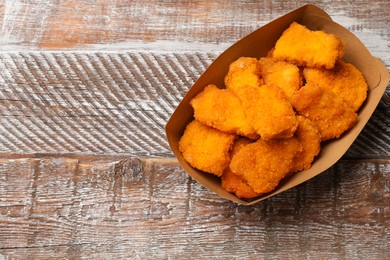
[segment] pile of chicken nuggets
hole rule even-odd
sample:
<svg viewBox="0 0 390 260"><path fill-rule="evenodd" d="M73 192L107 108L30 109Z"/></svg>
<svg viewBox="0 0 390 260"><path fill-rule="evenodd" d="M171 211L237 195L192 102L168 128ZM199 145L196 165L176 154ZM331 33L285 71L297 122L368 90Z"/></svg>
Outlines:
<svg viewBox="0 0 390 260"><path fill-rule="evenodd" d="M339 137L355 125L358 119L357 113L367 96L367 84L361 72L353 65L343 61L344 44L337 36L320 31L313 31L294 21L283 33L267 56L259 59L251 57L241 57L230 64L225 80L225 86L208 85L189 102L194 111L194 120L188 124L179 142L179 148L185 160L193 167L220 177L222 187L240 198L253 198L273 191L284 177L310 168L315 158L319 154L322 142Z"/></svg>

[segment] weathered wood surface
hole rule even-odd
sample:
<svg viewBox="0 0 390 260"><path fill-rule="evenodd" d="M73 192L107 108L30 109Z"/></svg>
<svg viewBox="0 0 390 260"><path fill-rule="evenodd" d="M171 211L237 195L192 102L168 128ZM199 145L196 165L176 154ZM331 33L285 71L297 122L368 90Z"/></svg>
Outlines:
<svg viewBox="0 0 390 260"><path fill-rule="evenodd" d="M90 153L97 154L125 154L159 156L172 156L166 141L164 127L171 114L189 88L216 56L208 53L181 53L177 54L137 53L132 52L118 53L78 53L68 52L54 53L0 53L0 127L1 133L0 152L11 154L29 154L33 153L52 154ZM387 92L379 105L378 110L347 155L365 157L389 155L390 135L389 93Z"/></svg>
<svg viewBox="0 0 390 260"><path fill-rule="evenodd" d="M277 252L280 256L296 258L327 257L358 258L385 258L389 248L389 207L388 184L390 180L390 160L379 160L373 161L361 160L357 162L345 160L312 181L251 207L240 206L219 198L188 178L173 159L130 158L97 163L75 159L54 158L50 159L25 159L3 160L0 168L1 178L0 190L3 194L0 223L0 231L2 235L2 254L8 256L31 254L35 257L50 255L70 257L123 257L158 258L191 256L197 258L212 256L227 258L234 255L244 257L253 256L273 257Z"/></svg>
<svg viewBox="0 0 390 260"><path fill-rule="evenodd" d="M359 137L339 163L321 175L295 188L250 207L237 205L220 198L190 179L179 166L165 140L164 125L184 94L213 60L230 44L262 25L302 5L304 1L174 1L58 0L12 1L0 0L0 164L0 259L51 258L205 258L264 258L389 259L390 252L390 91L386 92L373 116ZM390 41L389 19L390 7L387 0L349 2L334 0L323 3L314 0L337 21L355 33L374 54L390 67L389 45Z"/></svg>

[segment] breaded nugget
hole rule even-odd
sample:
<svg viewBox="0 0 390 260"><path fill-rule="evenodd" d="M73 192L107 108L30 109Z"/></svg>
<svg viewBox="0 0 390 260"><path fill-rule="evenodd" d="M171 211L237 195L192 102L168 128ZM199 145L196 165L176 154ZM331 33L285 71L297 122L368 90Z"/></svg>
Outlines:
<svg viewBox="0 0 390 260"><path fill-rule="evenodd" d="M322 88L312 83L311 84L307 84L298 91L294 96L292 100L292 103L295 109L302 115L310 119L315 124L321 135L321 140L323 141L338 137L347 130L354 126L358 119L358 117L354 110L338 97L331 91Z"/></svg>
<svg viewBox="0 0 390 260"><path fill-rule="evenodd" d="M245 198L247 199L256 197L260 195L260 194L254 191L242 177L235 174L231 171L229 167L227 168L226 168L222 176L221 177L221 186L227 191L231 193L233 193L239 198Z"/></svg>
<svg viewBox="0 0 390 260"><path fill-rule="evenodd" d="M237 175L242 177L250 186L257 193L261 194L273 191L279 183L291 170L293 166L293 161L296 154L302 150L302 146L298 140L294 138L276 139L266 141L261 138L255 142L247 145L240 149L236 154L232 156L231 162L229 166L232 172Z"/></svg>
<svg viewBox="0 0 390 260"><path fill-rule="evenodd" d="M221 186L226 190L231 193L235 193L238 198L252 198L260 195L254 191L247 183L242 177L235 174L231 171L229 166L228 166L221 177ZM231 156L234 156L240 149L244 147L248 144L252 143L252 141L246 138L238 138L235 142L233 148L231 152Z"/></svg>
<svg viewBox="0 0 390 260"><path fill-rule="evenodd" d="M321 136L318 130L314 124L308 119L302 116L298 116L299 125L295 133L295 136L300 142L302 144L303 150L297 154L297 155L294 159L294 165L291 173L298 172L296 171L306 170L310 168L313 161L320 151Z"/></svg>
<svg viewBox="0 0 390 260"><path fill-rule="evenodd" d="M293 136L294 133L298 125L298 121L294 111L290 103L281 89L272 85L264 85L260 87L247 86L242 87L240 91L239 96L243 105L248 121L251 125L261 137L263 139L267 140L275 138L287 138Z"/></svg>
<svg viewBox="0 0 390 260"><path fill-rule="evenodd" d="M249 124L246 118L245 113L240 100L230 89L220 89L213 85L208 85L205 89L190 101L190 103L194 109L194 118L204 124L225 132L246 136L252 139L257 139L258 135L255 131Z"/></svg>
<svg viewBox="0 0 390 260"><path fill-rule="evenodd" d="M246 57L240 57L235 61L230 64L228 73L225 77L225 84L227 88L232 90L236 93L238 93L243 85L255 86L259 86L263 84L263 82L260 76L260 70L258 61L256 58Z"/></svg>
<svg viewBox="0 0 390 260"><path fill-rule="evenodd" d="M304 74L305 78L308 83L314 83L323 88L331 90L333 92L356 111L360 108L367 96L367 92L368 88L367 84L363 75L354 65L340 61L338 61L332 70L317 69L309 68L304 68Z"/></svg>
<svg viewBox="0 0 390 260"><path fill-rule="evenodd" d="M320 31L312 31L300 24L293 22L283 33L276 43L273 55L274 58L280 60L285 60L296 64L302 66L331 69L334 67L336 61L344 55L344 44L336 35L330 34Z"/></svg>
<svg viewBox="0 0 390 260"><path fill-rule="evenodd" d="M218 176L221 176L224 170L228 165L230 161L230 150L237 135L225 133L205 125L194 119L192 122L188 124L179 142L179 149L182 153L186 161L192 166L200 170L214 174Z"/></svg>
<svg viewBox="0 0 390 260"><path fill-rule="evenodd" d="M259 61L261 74L263 78L265 84L277 86L283 90L289 100L290 100L295 92L300 88L302 84L302 80L300 74L299 68L295 65L284 61L278 61L271 58L261 58Z"/></svg>

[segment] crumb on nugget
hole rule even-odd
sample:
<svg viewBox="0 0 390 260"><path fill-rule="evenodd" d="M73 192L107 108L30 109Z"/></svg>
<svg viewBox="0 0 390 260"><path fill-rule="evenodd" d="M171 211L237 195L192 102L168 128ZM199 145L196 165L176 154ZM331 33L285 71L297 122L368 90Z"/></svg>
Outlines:
<svg viewBox="0 0 390 260"><path fill-rule="evenodd" d="M256 131L263 139L267 140L275 138L289 138L293 135L298 125L298 122L294 111L291 104L287 99L285 95L281 89L272 85L264 85L260 87L246 86L241 89L239 96L242 102L248 121Z"/></svg>
<svg viewBox="0 0 390 260"><path fill-rule="evenodd" d="M344 44L336 35L327 33L320 31L312 31L303 25L293 22L283 33L276 43L275 48L272 55L275 59L288 61L296 64L302 66L331 69L334 67L336 61L344 55Z"/></svg>
<svg viewBox="0 0 390 260"><path fill-rule="evenodd" d="M240 99L229 89L220 89L213 85L208 85L205 89L191 100L190 103L194 110L194 118L204 124L225 132L246 136L252 139L257 139L258 135L248 122Z"/></svg>
<svg viewBox="0 0 390 260"><path fill-rule="evenodd" d="M229 167L233 173L243 178L255 192L261 194L268 193L274 190L281 180L291 172L294 158L298 152L302 150L302 146L296 138L276 139L268 141L260 139L253 143L245 146L232 157Z"/></svg>
<svg viewBox="0 0 390 260"><path fill-rule="evenodd" d="M354 110L350 107L335 94L327 89L324 89L314 84L307 84L299 90L294 96L292 103L295 109L302 115L310 119L318 129L321 135L321 140L324 141L331 139L340 137L340 135L356 124L358 117Z"/></svg>
<svg viewBox="0 0 390 260"><path fill-rule="evenodd" d="M304 68L304 74L306 81L311 84L316 84L321 87L332 91L340 98L356 111L360 108L367 96L368 87L365 79L362 73L352 64L339 61L332 70L319 69L309 68Z"/></svg>

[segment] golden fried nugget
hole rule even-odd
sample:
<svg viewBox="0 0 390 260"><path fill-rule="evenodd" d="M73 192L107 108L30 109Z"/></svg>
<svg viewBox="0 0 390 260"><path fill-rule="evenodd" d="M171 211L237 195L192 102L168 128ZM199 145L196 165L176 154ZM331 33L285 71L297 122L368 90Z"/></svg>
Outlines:
<svg viewBox="0 0 390 260"><path fill-rule="evenodd" d="M264 85L260 87L247 86L242 87L239 93L239 97L243 105L249 123L263 139L268 140L274 138L287 138L293 136L294 133L298 125L298 121L294 111L290 103L281 89L272 85Z"/></svg>
<svg viewBox="0 0 390 260"><path fill-rule="evenodd" d="M321 140L323 141L338 137L347 130L357 123L358 117L354 110L338 97L331 91L322 88L312 83L311 84L307 84L298 91L294 96L292 100L292 103L295 109L302 115L310 119L318 129L321 135Z"/></svg>
<svg viewBox="0 0 390 260"><path fill-rule="evenodd" d="M231 193L233 193L239 198L245 198L247 199L256 197L260 195L260 194L254 191L242 177L235 174L231 171L229 167L227 168L226 168L222 176L221 177L221 186L227 191Z"/></svg>
<svg viewBox="0 0 390 260"><path fill-rule="evenodd" d="M277 86L283 90L286 95L286 97L290 100L295 92L300 88L302 84L302 80L300 74L299 68L295 65L284 61L278 61L271 58L261 58L259 61L261 74L265 83L265 84Z"/></svg>
<svg viewBox="0 0 390 260"><path fill-rule="evenodd" d="M194 117L203 124L213 127L221 131L246 136L252 139L257 139L258 135L253 128L249 124L246 118L245 113L240 100L230 89L220 89L213 85L208 85L205 89L190 101L190 103L194 109Z"/></svg>
<svg viewBox="0 0 390 260"><path fill-rule="evenodd" d="M311 68L304 68L304 75L307 82L311 84L314 83L323 88L331 90L333 92L356 111L360 108L367 96L367 92L368 88L367 84L363 75L354 65L340 61L338 61L332 70L317 69Z"/></svg>
<svg viewBox="0 0 390 260"><path fill-rule="evenodd" d="M280 60L285 60L296 64L302 66L331 69L334 67L336 61L344 55L344 44L336 35L330 34L320 31L312 31L300 24L293 22L283 33L276 43L273 55L274 58Z"/></svg>
<svg viewBox="0 0 390 260"><path fill-rule="evenodd" d="M292 171L294 157L302 150L302 146L296 138L292 137L293 138L279 139L275 139L268 141L264 140L261 138L255 142L247 145L240 149L237 153L233 155L229 167L233 173L243 178L256 193L263 194L273 191L282 179Z"/></svg>
<svg viewBox="0 0 390 260"><path fill-rule="evenodd" d="M291 173L298 172L296 171L306 170L310 168L313 161L320 151L321 135L316 127L313 122L306 118L302 116L298 116L299 125L295 133L295 136L300 142L302 144L303 150L297 154L297 155L294 159L294 165Z"/></svg>
<svg viewBox="0 0 390 260"><path fill-rule="evenodd" d="M242 177L235 174L231 171L229 166L228 166L221 177L221 186L226 190L231 193L235 193L238 198L252 198L260 195L252 189ZM246 138L238 138L235 142L233 148L231 152L231 156L234 156L240 149L244 147L248 144L252 143L252 141Z"/></svg>
<svg viewBox="0 0 390 260"><path fill-rule="evenodd" d="M211 127L204 125L195 119L192 122L188 124L179 142L179 149L182 153L186 161L192 166L200 170L214 174L218 176L221 176L224 170L228 165L230 161L230 150L237 135L225 133Z"/></svg>
<svg viewBox="0 0 390 260"><path fill-rule="evenodd" d="M235 61L230 64L228 73L225 77L225 84L227 88L232 90L236 93L238 93L243 85L255 86L259 86L263 84L263 82L260 76L260 70L258 61L256 58L246 57L240 57Z"/></svg>

